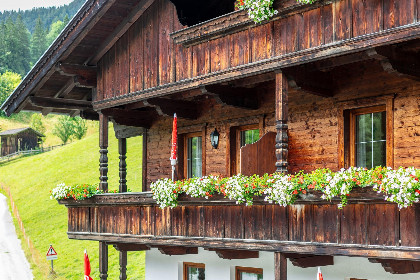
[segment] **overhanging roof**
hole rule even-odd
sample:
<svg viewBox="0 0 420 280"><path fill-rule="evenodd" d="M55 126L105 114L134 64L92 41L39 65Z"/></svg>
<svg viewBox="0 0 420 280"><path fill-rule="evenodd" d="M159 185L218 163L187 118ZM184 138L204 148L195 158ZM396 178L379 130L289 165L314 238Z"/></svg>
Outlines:
<svg viewBox="0 0 420 280"><path fill-rule="evenodd" d="M139 15L139 8L141 13L155 0L87 0L86 2L71 20L58 37L47 50L1 107L8 115L21 110L37 111L45 113L53 112L74 115L83 112L87 114L94 113L91 104L93 90L96 86L96 63L91 63L92 59L104 54L113 45L112 40L117 40L128 28L132 22L127 20ZM48 99L56 99L53 104L47 103ZM115 30L119 30L121 32L116 35ZM75 105L83 103L80 108Z"/></svg>
<svg viewBox="0 0 420 280"><path fill-rule="evenodd" d="M44 135L39 132L35 130L30 127L26 127L24 128L20 128L8 130L1 132L0 131L0 136L4 136L17 135L28 130L34 131L32 132L40 137L44 137Z"/></svg>

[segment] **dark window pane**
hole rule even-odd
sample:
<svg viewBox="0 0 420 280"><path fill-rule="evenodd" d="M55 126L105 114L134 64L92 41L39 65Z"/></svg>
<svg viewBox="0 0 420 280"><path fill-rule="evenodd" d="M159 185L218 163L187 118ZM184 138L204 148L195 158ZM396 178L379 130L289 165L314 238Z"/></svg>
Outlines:
<svg viewBox="0 0 420 280"><path fill-rule="evenodd" d="M240 280L263 280L263 274L256 273L244 272L240 272L240 278L241 276Z"/></svg>
<svg viewBox="0 0 420 280"><path fill-rule="evenodd" d="M356 116L356 125L355 150L356 166L361 167L372 168L379 165L384 166L386 165L386 112L379 112L375 113L370 113Z"/></svg>
<svg viewBox="0 0 420 280"><path fill-rule="evenodd" d="M188 267L188 275L187 279L190 280L205 280L205 269L203 268L192 267Z"/></svg>
<svg viewBox="0 0 420 280"><path fill-rule="evenodd" d="M189 137L187 143L188 147L187 148L188 152L187 161L188 178L197 177L201 177L202 175L202 141L201 137Z"/></svg>
<svg viewBox="0 0 420 280"><path fill-rule="evenodd" d="M382 141L378 142L374 142L373 145L373 166L371 167L380 166L386 166L386 141Z"/></svg>
<svg viewBox="0 0 420 280"><path fill-rule="evenodd" d="M386 113L384 112L373 113L373 140L375 141L382 140L386 140Z"/></svg>

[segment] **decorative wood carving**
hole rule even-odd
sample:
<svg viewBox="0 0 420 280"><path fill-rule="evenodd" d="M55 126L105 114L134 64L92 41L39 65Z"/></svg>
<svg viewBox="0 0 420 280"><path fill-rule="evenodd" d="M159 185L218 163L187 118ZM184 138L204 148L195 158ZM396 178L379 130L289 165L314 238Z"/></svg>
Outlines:
<svg viewBox="0 0 420 280"><path fill-rule="evenodd" d="M194 254L198 254L198 247L186 247L168 246L159 246L158 249L162 254L169 255L177 255Z"/></svg>
<svg viewBox="0 0 420 280"><path fill-rule="evenodd" d="M285 253L285 257L289 259L292 263L295 266L303 268L312 267L322 266L333 265L334 263L333 256L321 255L323 256L317 255L310 255L290 253Z"/></svg>
<svg viewBox="0 0 420 280"><path fill-rule="evenodd" d="M276 90L275 94L276 98L276 111L275 115L276 119L276 128L277 132L276 143L276 151L277 163L276 161L277 172L288 173L288 82L286 76L281 72L276 74Z"/></svg>
<svg viewBox="0 0 420 280"><path fill-rule="evenodd" d="M121 251L145 251L150 249L150 247L146 245L142 244L126 243L112 243L112 244L116 250Z"/></svg>
<svg viewBox="0 0 420 280"><path fill-rule="evenodd" d="M259 107L258 95L255 88L234 87L221 85L210 85L202 88L203 92L214 97L219 104L227 105L235 107L253 110L258 109Z"/></svg>
<svg viewBox="0 0 420 280"><path fill-rule="evenodd" d="M74 109L81 110L92 109L92 103L89 101L81 100L65 99L61 98L37 97L33 96L29 98L30 103L34 105L35 106L46 108L63 109Z"/></svg>
<svg viewBox="0 0 420 280"><path fill-rule="evenodd" d="M220 249L215 249L209 248L208 251L215 251L219 258L232 260L233 259L241 259L258 258L259 256L259 252L257 251L240 250Z"/></svg>
<svg viewBox="0 0 420 280"><path fill-rule="evenodd" d="M419 273L420 271L420 261L397 260L393 259L383 259L369 258L369 261L373 263L380 263L385 270L385 271L390 273L393 274L402 274L415 273Z"/></svg>
<svg viewBox="0 0 420 280"><path fill-rule="evenodd" d="M154 98L143 101L144 105L155 108L157 112L160 116L171 117L176 113L178 117L182 118L191 119L197 119L199 114L198 108L196 103L190 101L170 99L160 98Z"/></svg>
<svg viewBox="0 0 420 280"><path fill-rule="evenodd" d="M127 192L127 186L126 182L127 182L126 178L127 174L127 166L126 161L127 155L126 157L127 149L127 139L125 138L121 138L119 139L118 139L119 159L119 187L119 191L120 193Z"/></svg>
<svg viewBox="0 0 420 280"><path fill-rule="evenodd" d="M108 155L107 157L108 151L108 116L100 112L99 117L99 136L100 156L99 163L100 178L100 182L99 186L101 190L105 192L108 191L108 179L107 175L108 171Z"/></svg>

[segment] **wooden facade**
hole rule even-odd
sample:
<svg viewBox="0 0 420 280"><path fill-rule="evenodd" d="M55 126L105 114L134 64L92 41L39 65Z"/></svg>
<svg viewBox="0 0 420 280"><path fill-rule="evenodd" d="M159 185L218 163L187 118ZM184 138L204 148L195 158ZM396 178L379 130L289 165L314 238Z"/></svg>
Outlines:
<svg viewBox="0 0 420 280"><path fill-rule="evenodd" d="M127 150L126 138L143 134L143 190L148 192L151 183L172 173L169 161L172 117L175 112L179 118L179 149L177 171L179 180L186 176L187 140L189 136L201 137L201 175L231 176L246 169L254 173L311 171L319 167L337 170L354 165L354 140L351 117L355 111L378 108L385 112L386 151L383 156L388 167L420 167L420 0L321 0L311 4L300 4L293 0L277 0L274 4L279 13L271 20L258 24L251 22L244 11L237 11L188 27L181 24L178 16L183 8L179 1L159 0L89 0L49 50L2 107L9 114L23 109L76 115L100 121L100 189L107 191L108 157L108 121L113 120L120 151L120 192L127 190L125 154ZM100 241L100 278L107 279L108 244L114 245L120 252L122 279L125 279L126 251L158 247L163 254L188 254L201 247L218 252L218 256L241 259L247 253L254 255L259 251L275 251L275 280L287 280L286 258L299 267L331 264L333 256L360 256L382 264L386 270L395 273L420 273L420 229L417 221L420 214L418 204L400 211L395 204L387 203L374 192L358 191L349 198L349 205L341 210L335 201L325 203L316 193L300 198L294 206L282 207L257 200L254 206L239 206L225 199L193 200L184 197L180 206L172 209L159 209L150 193L99 195L83 202L65 201L69 215L68 238ZM245 128L258 130L259 136L270 135L270 139L240 149L239 135ZM218 148L211 147L210 135L215 129L220 133ZM270 166L259 171L258 166ZM244 164L255 160L255 165Z"/></svg>
<svg viewBox="0 0 420 280"><path fill-rule="evenodd" d="M42 142L42 137L45 136L29 127L28 128L14 129L0 132L1 144L1 152L0 156L4 156L15 153L15 152L29 150L39 148L40 143Z"/></svg>

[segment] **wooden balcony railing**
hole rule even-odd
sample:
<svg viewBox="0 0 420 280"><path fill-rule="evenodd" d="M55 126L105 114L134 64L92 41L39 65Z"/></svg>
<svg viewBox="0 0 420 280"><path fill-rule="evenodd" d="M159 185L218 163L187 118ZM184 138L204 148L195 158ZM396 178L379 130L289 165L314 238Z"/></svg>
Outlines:
<svg viewBox="0 0 420 280"><path fill-rule="evenodd" d="M179 207L160 209L151 193L130 193L97 195L84 201L64 200L59 202L68 207L68 236L72 239L95 240L110 243L123 243L142 244L150 246L177 246L243 250L270 251L306 254L360 256L372 258L385 258L405 260L418 260L420 256L420 204L416 204L406 209L399 210L396 204L386 202L382 195L368 189L359 189L352 192L348 199L348 205L342 209L338 208L339 200L330 202L321 199L319 193L313 192L297 200L294 205L284 207L266 202L261 198L256 198L253 206L237 205L232 201L219 196L209 199L198 199L182 196Z"/></svg>

